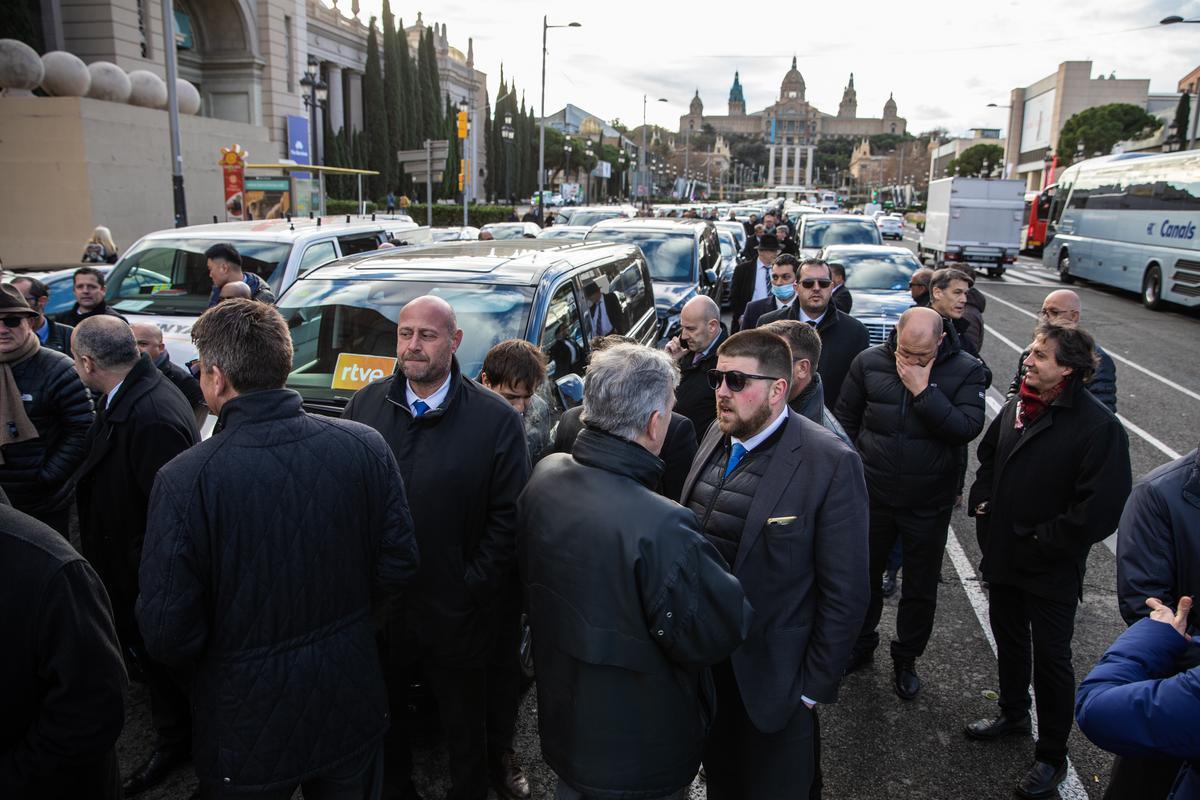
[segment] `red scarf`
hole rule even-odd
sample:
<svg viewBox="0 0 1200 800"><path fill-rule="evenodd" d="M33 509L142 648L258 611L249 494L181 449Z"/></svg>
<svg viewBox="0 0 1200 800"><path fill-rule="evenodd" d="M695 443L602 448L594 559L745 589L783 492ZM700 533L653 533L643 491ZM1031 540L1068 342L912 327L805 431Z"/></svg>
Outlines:
<svg viewBox="0 0 1200 800"><path fill-rule="evenodd" d="M1067 381L1063 380L1059 384L1044 392L1039 392L1028 385L1027 381L1023 380L1019 388L1019 400L1014 425L1015 429L1020 430L1031 426L1046 413L1054 402L1062 393L1066 387Z"/></svg>

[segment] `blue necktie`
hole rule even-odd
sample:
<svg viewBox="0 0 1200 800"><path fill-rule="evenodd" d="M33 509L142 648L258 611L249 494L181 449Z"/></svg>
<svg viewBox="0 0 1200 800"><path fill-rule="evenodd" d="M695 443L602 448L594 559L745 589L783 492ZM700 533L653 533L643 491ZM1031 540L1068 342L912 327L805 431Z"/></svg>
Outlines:
<svg viewBox="0 0 1200 800"><path fill-rule="evenodd" d="M731 454L727 463L725 474L726 478L733 471L748 451L741 443L733 443Z"/></svg>
<svg viewBox="0 0 1200 800"><path fill-rule="evenodd" d="M419 417L423 415L430 410L429 406L422 400L417 399L412 405L414 416Z"/></svg>

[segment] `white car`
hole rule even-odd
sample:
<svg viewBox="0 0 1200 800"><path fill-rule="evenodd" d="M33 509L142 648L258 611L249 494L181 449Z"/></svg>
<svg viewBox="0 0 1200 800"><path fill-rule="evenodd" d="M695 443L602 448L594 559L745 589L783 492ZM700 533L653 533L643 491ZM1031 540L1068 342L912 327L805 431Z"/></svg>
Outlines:
<svg viewBox="0 0 1200 800"><path fill-rule="evenodd" d="M542 229L538 235L538 239L556 239L570 241L582 241L591 229L591 226L573 225L555 225Z"/></svg>
<svg viewBox="0 0 1200 800"><path fill-rule="evenodd" d="M877 218L876 221L882 238L887 239L891 238L898 240L903 240L903 220L897 216L893 215L884 215Z"/></svg>

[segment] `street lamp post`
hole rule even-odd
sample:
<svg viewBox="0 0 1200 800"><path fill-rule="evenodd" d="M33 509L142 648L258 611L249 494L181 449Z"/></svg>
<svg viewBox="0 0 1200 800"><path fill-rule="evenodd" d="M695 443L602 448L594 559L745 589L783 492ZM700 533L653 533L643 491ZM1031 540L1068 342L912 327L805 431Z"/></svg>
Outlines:
<svg viewBox="0 0 1200 800"><path fill-rule="evenodd" d="M186 205L182 169L183 165L181 147L177 93L177 60L173 4L172 0L162 0L163 28L163 43L166 69L172 172L174 214L175 227L182 227L187 225Z"/></svg>
<svg viewBox="0 0 1200 800"><path fill-rule="evenodd" d="M539 156L537 217L539 225L544 222L544 210L545 162L545 91L547 40L547 33L550 28L559 28L568 27L577 28L582 26L577 22L571 22L566 25L549 25L547 16L543 16L543 33L541 83L541 93L539 131Z"/></svg>
<svg viewBox="0 0 1200 800"><path fill-rule="evenodd" d="M310 56L307 63L308 68L305 74L301 79L300 84L308 89L308 94L302 97L310 118L310 127L311 133L309 147L309 157L311 165L316 166L318 162L317 155L318 151L317 144L317 109L325 107L328 93L328 86L321 76L319 70L319 62L315 57ZM320 188L318 203L318 212L323 215L325 202L323 173L317 173L317 181ZM311 181L309 194L311 199Z"/></svg>
<svg viewBox="0 0 1200 800"><path fill-rule="evenodd" d="M570 136L566 136L563 148L565 156L564 179L569 181L570 177L570 160L572 149L572 140Z"/></svg>
<svg viewBox="0 0 1200 800"><path fill-rule="evenodd" d="M647 150L647 103L648 99L646 93L643 96L643 121L641 141L641 147L639 153L639 187L646 178ZM670 102L665 98L659 97L656 102L666 103Z"/></svg>
<svg viewBox="0 0 1200 800"><path fill-rule="evenodd" d="M506 114L504 123L501 130L501 134L505 144L506 198L512 203L511 180L511 148L514 136L514 131L512 125L512 114Z"/></svg>
<svg viewBox="0 0 1200 800"><path fill-rule="evenodd" d="M587 166L585 161L585 173L586 177L585 192L585 202L590 204L593 202L590 190L591 188L591 173L592 167ZM594 154L592 140L588 139L586 142L586 147L584 151L585 158L590 161Z"/></svg>

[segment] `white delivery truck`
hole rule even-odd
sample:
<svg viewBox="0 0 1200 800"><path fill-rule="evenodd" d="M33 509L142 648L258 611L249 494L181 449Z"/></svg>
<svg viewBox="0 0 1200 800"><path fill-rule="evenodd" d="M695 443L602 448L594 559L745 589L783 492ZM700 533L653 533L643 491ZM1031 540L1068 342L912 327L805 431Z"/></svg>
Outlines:
<svg viewBox="0 0 1200 800"><path fill-rule="evenodd" d="M1014 263L1019 252L1024 208L1025 182L1020 180L993 180L977 178L955 177L934 181L929 184L925 226L918 250L918 257L936 267L966 265L976 270L986 270L990 277L1000 277L1009 264Z"/></svg>

